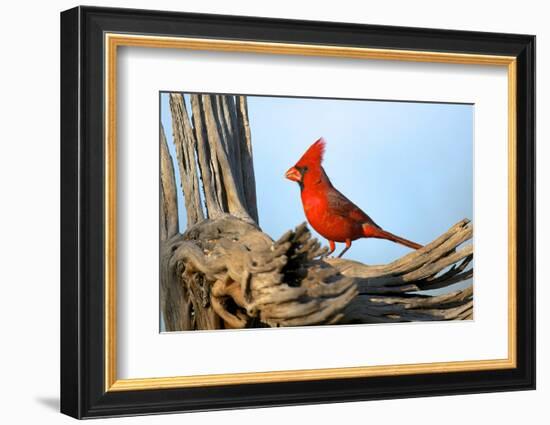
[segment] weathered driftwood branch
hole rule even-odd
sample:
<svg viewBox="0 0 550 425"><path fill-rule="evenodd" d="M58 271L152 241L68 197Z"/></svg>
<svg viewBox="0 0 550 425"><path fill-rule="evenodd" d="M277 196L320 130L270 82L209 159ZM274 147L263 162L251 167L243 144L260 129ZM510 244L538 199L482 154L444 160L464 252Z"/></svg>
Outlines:
<svg viewBox="0 0 550 425"><path fill-rule="evenodd" d="M160 144L160 156L161 160L160 173L160 178L161 182L160 189L160 234L161 242L177 234L179 230L177 200L177 190L174 175L174 170L167 144L166 138L163 127L161 125Z"/></svg>
<svg viewBox="0 0 550 425"><path fill-rule="evenodd" d="M172 122L174 142L176 148L181 185L185 201L185 208L187 215L187 224L191 225L203 220L204 216L200 198L199 179L195 158L196 141L191 127L183 98L183 96L171 94L170 97L170 105L173 117Z"/></svg>
<svg viewBox="0 0 550 425"><path fill-rule="evenodd" d="M189 293L191 315L184 329L201 328L198 322L207 323L214 313L223 321L225 327L238 328L254 325L281 326L304 325L335 322L342 318L341 312L358 292L353 280L339 274L338 270L313 259L325 252L311 236L305 225L300 226L293 232L288 232L275 243L255 226L228 215L216 220L208 220L192 227L183 234L172 238L165 246L170 260L163 264L162 273L172 286L184 286Z"/></svg>
<svg viewBox="0 0 550 425"><path fill-rule="evenodd" d="M346 308L345 315L351 321L356 320L360 322L469 319L473 317L473 288L471 284L463 289L436 296L423 295L417 292L445 288L456 283L466 281L472 278L473 244L461 246L472 238L473 228L469 221L463 220L455 225L442 235L421 249L413 252L389 264L381 266L367 266L354 261L337 259L328 260L333 266L338 268L343 275L354 278L359 290L359 295Z"/></svg>
<svg viewBox="0 0 550 425"><path fill-rule="evenodd" d="M464 243L472 238L472 226L467 220L461 221L431 243L387 265L369 266L351 260L324 258L326 251L310 233L305 223L274 241L258 227L252 155L252 144L245 97L198 95L190 95L191 113L189 117L182 94L171 94L171 109L178 164L187 213L187 230L181 235L176 230L175 186L165 140L161 134L161 239L161 300L166 330L178 330L282 326L298 326L343 323L367 323L424 320L454 320L471 318L473 314L473 286L436 295L428 295L423 291L443 288L472 278L472 246ZM202 197L198 179L202 182Z"/></svg>
<svg viewBox="0 0 550 425"><path fill-rule="evenodd" d="M301 326L318 324L392 322L397 321L466 319L472 316L472 287L436 296L414 294L405 289L406 284L413 291L438 288L471 277L471 271L462 271L471 260L471 247L456 249L465 239L471 238L471 225L462 221L424 249L386 266L365 266L350 260L321 258L326 251L310 234L304 223L274 242L256 227L240 220L228 216L215 220L204 221L172 239L166 248L171 254L163 274L170 277L173 285L187 287L191 295L190 319L183 329L205 329L199 323L212 323L211 317L218 316L221 320L215 327L238 328L256 326ZM439 272L449 266L453 266L447 272Z"/></svg>

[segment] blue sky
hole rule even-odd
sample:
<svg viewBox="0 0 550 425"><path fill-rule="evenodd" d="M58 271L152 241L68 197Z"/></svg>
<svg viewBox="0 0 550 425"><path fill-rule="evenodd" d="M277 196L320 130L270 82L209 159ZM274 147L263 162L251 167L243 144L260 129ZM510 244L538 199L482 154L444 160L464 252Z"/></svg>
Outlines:
<svg viewBox="0 0 550 425"><path fill-rule="evenodd" d="M260 224L263 230L276 239L286 231L305 221L298 184L284 179L284 172L296 162L307 148L320 137L324 137L327 143L324 167L334 186L370 215L372 219L385 229L415 242L426 244L463 218L473 219L473 105L344 100L284 98L249 96L248 102L252 139ZM354 242L346 257L369 264L388 263L411 250L385 240L363 239ZM161 95L161 120L165 129L170 151L174 154L168 93ZM182 197L179 193L180 226L185 229L185 215ZM337 244L337 254L343 248L343 244Z"/></svg>

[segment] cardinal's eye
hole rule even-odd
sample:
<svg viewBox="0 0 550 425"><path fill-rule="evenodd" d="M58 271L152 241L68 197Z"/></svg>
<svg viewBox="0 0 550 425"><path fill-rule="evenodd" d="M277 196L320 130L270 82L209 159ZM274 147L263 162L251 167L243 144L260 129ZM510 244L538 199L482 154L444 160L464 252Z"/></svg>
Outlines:
<svg viewBox="0 0 550 425"><path fill-rule="evenodd" d="M307 171L308 171L308 167L306 166L302 167L297 167L298 170L302 176L302 178Z"/></svg>

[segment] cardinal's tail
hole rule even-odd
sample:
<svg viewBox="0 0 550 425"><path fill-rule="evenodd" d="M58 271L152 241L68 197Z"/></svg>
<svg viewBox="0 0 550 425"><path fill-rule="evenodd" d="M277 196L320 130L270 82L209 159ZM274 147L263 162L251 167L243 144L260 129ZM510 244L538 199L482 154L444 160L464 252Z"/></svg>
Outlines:
<svg viewBox="0 0 550 425"><path fill-rule="evenodd" d="M409 247L413 249L419 249L423 247L422 245L416 243L406 239L400 237L382 229L367 225L364 225L363 228L364 236L389 240L403 245Z"/></svg>

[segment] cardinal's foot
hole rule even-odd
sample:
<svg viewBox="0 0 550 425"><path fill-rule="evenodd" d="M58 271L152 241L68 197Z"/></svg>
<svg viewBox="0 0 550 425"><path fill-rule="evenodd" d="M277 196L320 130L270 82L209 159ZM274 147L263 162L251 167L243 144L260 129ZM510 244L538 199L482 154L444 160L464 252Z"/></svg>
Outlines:
<svg viewBox="0 0 550 425"><path fill-rule="evenodd" d="M335 251L333 250L332 250L328 252L327 253L322 255L320 258L323 259L330 258L334 258L331 254Z"/></svg>

